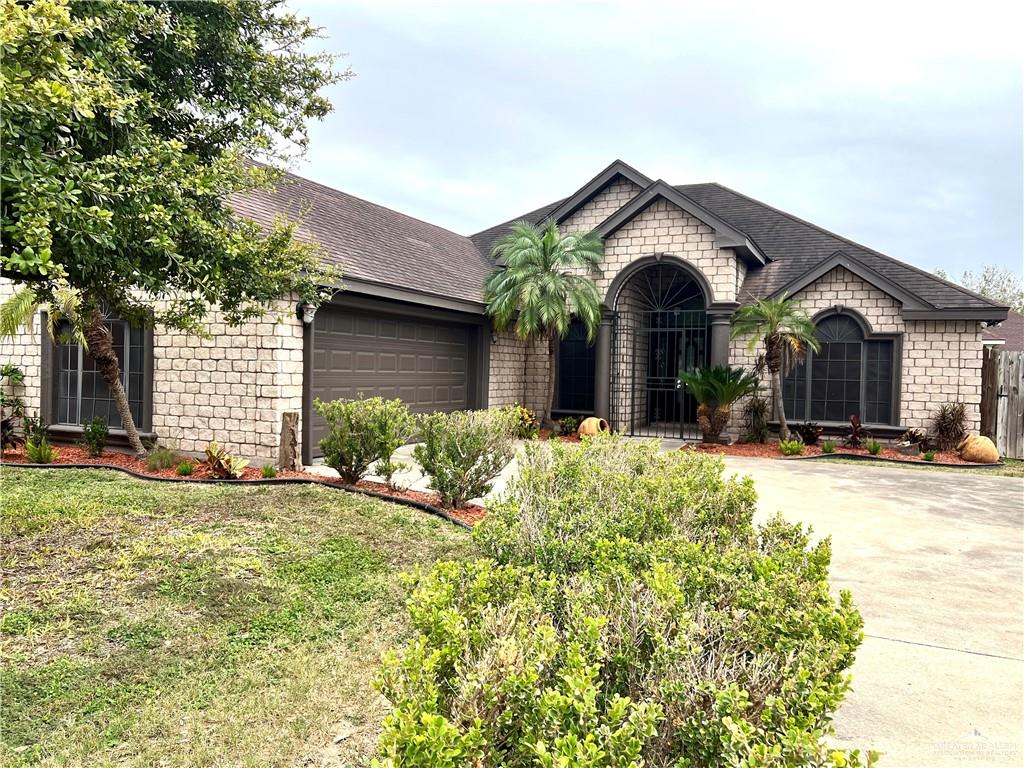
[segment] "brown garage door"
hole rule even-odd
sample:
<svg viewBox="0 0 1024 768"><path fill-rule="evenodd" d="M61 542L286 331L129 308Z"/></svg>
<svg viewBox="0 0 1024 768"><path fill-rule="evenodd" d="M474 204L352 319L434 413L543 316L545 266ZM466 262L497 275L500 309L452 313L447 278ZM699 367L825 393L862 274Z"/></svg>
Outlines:
<svg viewBox="0 0 1024 768"><path fill-rule="evenodd" d="M471 328L462 325L328 307L323 307L315 315L312 395L323 400L350 399L362 394L401 399L415 412L450 411L468 408L468 383ZM314 413L312 420L312 455L320 455L319 441L324 436L325 426L323 419Z"/></svg>

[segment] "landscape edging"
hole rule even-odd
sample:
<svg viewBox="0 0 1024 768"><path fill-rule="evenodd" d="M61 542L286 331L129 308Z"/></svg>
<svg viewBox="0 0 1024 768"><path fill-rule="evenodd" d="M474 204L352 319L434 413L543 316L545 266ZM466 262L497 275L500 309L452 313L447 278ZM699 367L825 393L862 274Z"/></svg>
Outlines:
<svg viewBox="0 0 1024 768"><path fill-rule="evenodd" d="M971 469L991 469L1006 466L1003 461L988 464L974 463L930 462L922 460L916 460L881 458L869 455L850 453L821 453L810 456L795 456L782 459L788 461L798 461L838 459L848 459L858 461L864 461L881 464L897 464L911 466L938 467L966 470Z"/></svg>
<svg viewBox="0 0 1024 768"><path fill-rule="evenodd" d="M249 480L237 479L200 478L192 479L186 476L180 478L148 475L122 466L107 464L80 463L58 464L2 463L2 467L37 469L77 469L81 470L104 469L118 471L138 479L161 482L176 483L247 485L313 484L354 493L415 508L440 517L459 527L472 531L472 526L454 517L442 508L415 500L327 480L300 478L262 478Z"/></svg>

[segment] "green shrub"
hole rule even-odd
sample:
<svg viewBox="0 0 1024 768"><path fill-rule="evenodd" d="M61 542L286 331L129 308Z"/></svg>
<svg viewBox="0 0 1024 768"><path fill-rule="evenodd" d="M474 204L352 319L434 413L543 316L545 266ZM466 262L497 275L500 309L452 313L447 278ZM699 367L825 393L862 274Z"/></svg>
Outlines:
<svg viewBox="0 0 1024 768"><path fill-rule="evenodd" d="M826 454L830 454L834 453L835 449L835 442L831 440L824 440L821 446L822 452Z"/></svg>
<svg viewBox="0 0 1024 768"><path fill-rule="evenodd" d="M966 406L963 402L955 401L940 406L933 416L931 426L935 444L940 450L950 450L956 447L967 433L967 413Z"/></svg>
<svg viewBox="0 0 1024 768"><path fill-rule="evenodd" d="M155 471L163 470L175 467L182 461L182 457L178 451L166 446L156 446L151 450L146 459L146 464L148 469Z"/></svg>
<svg viewBox="0 0 1024 768"><path fill-rule="evenodd" d="M317 399L313 405L327 422L328 434L320 443L327 465L339 472L343 481L349 484L356 484L376 462L379 470L390 484L392 475L399 467L390 463L391 455L414 434L415 422L402 400L385 400L379 397L361 398L353 400L339 400L328 402Z"/></svg>
<svg viewBox="0 0 1024 768"><path fill-rule="evenodd" d="M45 420L40 416L33 416L25 415L22 420L24 436L27 443L30 441L38 445L49 439L49 427Z"/></svg>
<svg viewBox="0 0 1024 768"><path fill-rule="evenodd" d="M522 458L523 472L474 534L485 558L470 562L443 562L407 577L413 638L402 648L385 654L378 686L394 707L385 720L380 744L383 766L474 765L499 766L787 766L864 765L859 754L834 751L824 743L832 733L831 719L849 686L847 671L862 637L862 622L847 591L833 599L827 581L831 547L827 539L812 545L806 531L777 517L758 529L753 524L755 497L750 481L725 477L721 458L686 452L659 454L654 445L601 436L578 445L533 446Z"/></svg>
<svg viewBox="0 0 1024 768"><path fill-rule="evenodd" d="M37 441L33 439L26 440L25 447L25 453L28 463L39 464L50 464L57 460L59 456L59 451L51 446L47 438L42 438Z"/></svg>
<svg viewBox="0 0 1024 768"><path fill-rule="evenodd" d="M277 475L277 468L272 464L264 464L261 468L261 477L265 479L274 479Z"/></svg>
<svg viewBox="0 0 1024 768"><path fill-rule="evenodd" d="M932 450L928 450L923 453L923 460L930 462L934 462L936 457L936 452Z"/></svg>
<svg viewBox="0 0 1024 768"><path fill-rule="evenodd" d="M176 470L177 475L182 476L190 476L194 473L195 464L190 460L185 460L178 464Z"/></svg>
<svg viewBox="0 0 1024 768"><path fill-rule="evenodd" d="M782 454L787 456L802 455L805 451L805 445L798 437L790 440L782 440L779 444L779 449Z"/></svg>
<svg viewBox="0 0 1024 768"><path fill-rule="evenodd" d="M562 436L569 436L575 434L579 427L581 420L579 417L573 416L566 416L558 420L559 429Z"/></svg>
<svg viewBox="0 0 1024 768"><path fill-rule="evenodd" d="M421 443L414 448L414 456L430 479L430 487L438 492L444 504L458 508L470 499L485 495L491 488L490 483L510 461L513 455L513 438L516 428L513 414L506 409L479 411L462 411L450 413L436 413L423 417L420 422Z"/></svg>
<svg viewBox="0 0 1024 768"><path fill-rule="evenodd" d="M872 455L876 456L881 453L882 446L880 442L873 438L867 441L866 446L867 451Z"/></svg>
<svg viewBox="0 0 1024 768"><path fill-rule="evenodd" d="M527 440L537 438L539 434L540 426L535 414L533 411L517 403L502 409L507 412L511 420L514 436L515 438Z"/></svg>
<svg viewBox="0 0 1024 768"><path fill-rule="evenodd" d="M234 457L215 441L211 441L205 450L206 463L215 478L224 479L241 479L244 469L248 466L249 461L238 457Z"/></svg>
<svg viewBox="0 0 1024 768"><path fill-rule="evenodd" d="M109 431L106 420L101 417L97 416L88 424L83 426L82 435L82 442L89 456L94 457L101 456L105 447Z"/></svg>

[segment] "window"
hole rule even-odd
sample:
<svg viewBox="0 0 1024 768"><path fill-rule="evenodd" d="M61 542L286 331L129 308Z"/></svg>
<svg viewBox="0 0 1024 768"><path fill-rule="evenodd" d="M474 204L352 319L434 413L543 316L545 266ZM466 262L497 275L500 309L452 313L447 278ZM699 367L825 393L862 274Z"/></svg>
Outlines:
<svg viewBox="0 0 1024 768"><path fill-rule="evenodd" d="M584 413L592 413L594 406L595 367L595 347L587 343L585 327L581 321L574 320L566 338L560 340L558 354L557 381L556 393L557 410Z"/></svg>
<svg viewBox="0 0 1024 768"><path fill-rule="evenodd" d="M102 417L111 428L120 429L122 424L106 383L91 356L79 344L69 341L71 330L65 321L58 326L55 368L57 379L55 390L56 423L75 426L89 423L97 416ZM137 426L142 429L146 362L146 332L142 329L129 326L126 321L112 320L106 323L112 334L114 349L117 355L131 412Z"/></svg>
<svg viewBox="0 0 1024 768"><path fill-rule="evenodd" d="M860 324L850 315L836 314L823 319L817 326L817 337L821 347L818 352L808 351L805 359L792 366L783 380L783 399L787 414L798 420L823 421L844 421L856 413L867 423L890 424L894 422L894 339L866 337Z"/></svg>

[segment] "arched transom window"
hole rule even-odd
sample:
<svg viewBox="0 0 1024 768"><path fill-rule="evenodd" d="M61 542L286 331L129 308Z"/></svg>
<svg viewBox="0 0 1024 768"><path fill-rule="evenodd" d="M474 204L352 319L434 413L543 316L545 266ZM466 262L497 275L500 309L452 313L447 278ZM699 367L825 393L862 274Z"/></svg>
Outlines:
<svg viewBox="0 0 1024 768"><path fill-rule="evenodd" d="M796 420L843 422L856 413L865 423L894 424L896 415L894 411L895 387L894 338L866 336L860 323L848 314L835 314L822 319L817 325L817 338L821 347L819 352L808 351L805 360L792 365L783 381L783 395L787 416Z"/></svg>

